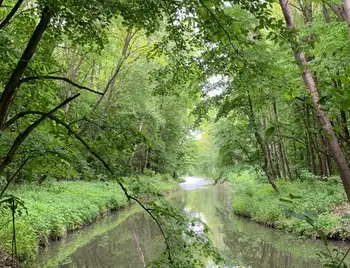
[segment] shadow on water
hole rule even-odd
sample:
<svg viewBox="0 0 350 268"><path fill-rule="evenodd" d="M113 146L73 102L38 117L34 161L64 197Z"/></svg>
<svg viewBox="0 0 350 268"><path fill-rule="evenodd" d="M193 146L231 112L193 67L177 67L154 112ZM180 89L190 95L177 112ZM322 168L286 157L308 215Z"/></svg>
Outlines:
<svg viewBox="0 0 350 268"><path fill-rule="evenodd" d="M216 246L220 248L227 259L225 265L227 267L240 266L256 268L317 268L322 267L316 255L320 250L324 250L322 243L318 240L303 239L259 225L244 219L234 216L231 210L230 192L228 187L224 185L211 186L209 182L200 178L192 177L185 182L181 184L182 189L168 198L182 210L199 216L208 224L212 231L211 236ZM69 235L64 239L51 245L42 252L33 267L60 267L70 268L77 267L95 268L99 267L128 268L145 267L148 262L154 260L164 248L162 237L155 223L137 207L133 206L97 222L89 227ZM336 247L344 247L345 245L339 243Z"/></svg>

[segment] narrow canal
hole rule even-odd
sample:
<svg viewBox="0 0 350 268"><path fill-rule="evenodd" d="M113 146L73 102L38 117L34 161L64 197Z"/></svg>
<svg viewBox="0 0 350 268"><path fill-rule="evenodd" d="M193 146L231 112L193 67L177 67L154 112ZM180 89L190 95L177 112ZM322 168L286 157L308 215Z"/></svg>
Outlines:
<svg viewBox="0 0 350 268"><path fill-rule="evenodd" d="M188 177L185 183L180 184L181 190L173 194L168 198L182 210L188 213L192 213L204 220L211 229L214 242L220 249L227 260L225 267L278 268L318 268L322 267L316 254L324 249L320 240L302 239L292 235L268 228L233 215L229 187L222 185L211 185L210 181L194 177ZM156 258L163 249L164 245L160 232L154 222L136 205L127 208L101 220L88 227L73 233L43 250L33 267L88 268L134 268L145 267L148 262ZM337 242L336 247L345 247L346 245Z"/></svg>

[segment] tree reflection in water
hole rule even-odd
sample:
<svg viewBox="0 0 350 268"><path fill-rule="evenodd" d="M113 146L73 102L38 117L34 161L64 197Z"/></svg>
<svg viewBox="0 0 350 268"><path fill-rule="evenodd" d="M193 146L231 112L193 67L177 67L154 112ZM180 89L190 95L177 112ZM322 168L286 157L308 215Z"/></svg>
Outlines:
<svg viewBox="0 0 350 268"><path fill-rule="evenodd" d="M211 236L215 245L219 247L227 259L224 263L226 267L279 268L317 268L322 267L317 258L316 253L324 249L321 242L307 239L300 239L294 236L261 226L250 221L232 215L229 186L217 185L188 191L179 191L169 198L184 212L191 213L204 220L211 230ZM142 268L151 261L157 258L164 248L164 242L159 230L150 217L143 212L127 210L98 222L94 225L69 239L63 240L47 250L41 257L41 262L32 267L91 268ZM98 228L98 235L91 236L91 233L95 233ZM217 267L215 264L210 267Z"/></svg>

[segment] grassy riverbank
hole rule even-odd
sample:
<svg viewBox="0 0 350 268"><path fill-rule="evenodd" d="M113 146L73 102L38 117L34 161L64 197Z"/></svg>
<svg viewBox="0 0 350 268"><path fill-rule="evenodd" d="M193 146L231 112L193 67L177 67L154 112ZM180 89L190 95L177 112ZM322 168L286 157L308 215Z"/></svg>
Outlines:
<svg viewBox="0 0 350 268"><path fill-rule="evenodd" d="M231 176L233 192L233 208L235 213L242 216L251 218L253 221L279 229L288 231L303 236L310 236L314 237L318 235L311 226L302 220L288 216L284 211L289 210L300 213L305 213L305 211L312 211L318 215L315 221L317 226L327 234L329 238L344 239L350 239L350 226L349 221L342 220L341 216L350 212L350 208L346 203L346 199L343 188L337 178L332 178L328 181L323 181L307 178L303 181L298 180L292 182L284 180L276 181L281 192L277 194L268 183L254 179L255 175L247 171L235 176ZM289 199L290 195L298 197L291 203L281 200Z"/></svg>
<svg viewBox="0 0 350 268"><path fill-rule="evenodd" d="M22 215L16 218L16 237L18 258L22 261L29 261L35 257L40 245L48 244L50 239L58 239L64 236L68 231L80 228L85 224L91 223L97 218L112 210L116 210L128 204L124 194L117 183L109 182L86 182L82 181L68 182L53 182L47 181L43 185L31 184L18 185L10 189L9 192L24 201L26 211L22 209ZM152 192L166 192L177 188L178 182L164 178L160 176L153 177L129 178L125 180L130 191L137 191L143 195L147 195ZM11 253L12 234L13 235L10 211L0 217L0 248Z"/></svg>

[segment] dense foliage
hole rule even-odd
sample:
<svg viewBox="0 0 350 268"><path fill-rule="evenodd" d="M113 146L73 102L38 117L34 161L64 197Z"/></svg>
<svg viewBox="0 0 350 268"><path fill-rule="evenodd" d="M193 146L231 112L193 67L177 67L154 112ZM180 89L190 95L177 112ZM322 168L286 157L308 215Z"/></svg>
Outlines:
<svg viewBox="0 0 350 268"><path fill-rule="evenodd" d="M289 184L298 189L304 185L297 182L290 184L278 180L296 181L305 179L305 175L310 173L323 190L341 185L350 201L350 136L348 127L349 99L349 46L350 4L348 0L343 2L302 0L294 1L201 0L165 1L141 0L68 1L36 0L0 0L0 163L0 201L2 213L11 212L14 227L14 210L25 207L23 201L9 191L11 185L31 182L42 185L51 180L96 181L100 182L114 181L121 189L127 199L138 202L155 221L161 221L169 235L164 234L168 265L190 267L201 265L196 252L173 247L180 258L172 259L170 247L173 236L179 238L187 220L177 210L168 210L166 204L150 203L152 211L138 199L149 191L139 193L141 179L129 180L136 176L162 174L175 178L184 173L202 173L219 178L233 167L243 169L252 168L256 176L270 184L276 193L284 192ZM324 183L331 176L339 177L337 186ZM204 257L212 249L209 241L204 248ZM184 225L165 220L168 214ZM196 135L201 133L202 139L196 142ZM313 195L304 190L303 195Z"/></svg>

